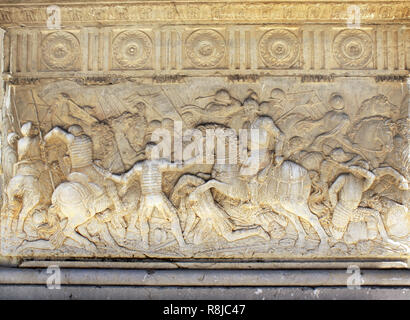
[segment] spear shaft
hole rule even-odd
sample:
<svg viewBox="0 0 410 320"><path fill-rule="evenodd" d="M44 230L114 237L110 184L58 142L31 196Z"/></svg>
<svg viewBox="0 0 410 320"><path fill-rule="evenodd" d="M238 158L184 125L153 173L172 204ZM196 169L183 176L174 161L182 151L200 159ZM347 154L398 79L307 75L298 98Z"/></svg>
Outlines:
<svg viewBox="0 0 410 320"><path fill-rule="evenodd" d="M53 176L51 171L48 165L47 159L44 147L45 143L40 126L39 116L36 102L34 97L33 90L30 90L32 98L36 116L38 129L39 131L39 136L42 143L42 146L40 146L41 155L43 159L43 160L46 165L48 169L49 175L53 190L55 190L55 186Z"/></svg>

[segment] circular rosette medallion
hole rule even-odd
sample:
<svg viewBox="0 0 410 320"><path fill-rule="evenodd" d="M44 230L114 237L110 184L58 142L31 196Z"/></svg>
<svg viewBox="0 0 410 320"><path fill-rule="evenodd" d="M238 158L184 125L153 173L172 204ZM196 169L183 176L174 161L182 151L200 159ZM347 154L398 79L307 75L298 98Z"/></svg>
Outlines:
<svg viewBox="0 0 410 320"><path fill-rule="evenodd" d="M273 68L289 68L296 62L299 55L300 47L299 41L297 37L291 32L287 30L281 29L279 30L272 30L265 33L262 37L259 44L259 51L262 59L266 66Z"/></svg>
<svg viewBox="0 0 410 320"><path fill-rule="evenodd" d="M151 56L152 50L152 42L148 35L141 31L124 31L117 35L113 43L113 52L115 60L121 67L128 68L139 68L143 67L147 63Z"/></svg>
<svg viewBox="0 0 410 320"><path fill-rule="evenodd" d="M355 68L364 67L368 63L372 56L372 41L370 37L364 31L355 29L351 29L347 30L343 30L335 37L333 45L333 52L336 60L340 66L347 68Z"/></svg>
<svg viewBox="0 0 410 320"><path fill-rule="evenodd" d="M56 32L50 34L46 36L42 42L41 46L42 58L43 62L51 69L61 70L71 67L71 69L80 55L80 47L79 43L77 39L73 34L66 32Z"/></svg>
<svg viewBox="0 0 410 320"><path fill-rule="evenodd" d="M223 37L217 32L213 30L197 30L188 37L186 41L186 51L187 55L193 64L198 67L203 68L209 68L217 66L223 58L225 54L225 42Z"/></svg>

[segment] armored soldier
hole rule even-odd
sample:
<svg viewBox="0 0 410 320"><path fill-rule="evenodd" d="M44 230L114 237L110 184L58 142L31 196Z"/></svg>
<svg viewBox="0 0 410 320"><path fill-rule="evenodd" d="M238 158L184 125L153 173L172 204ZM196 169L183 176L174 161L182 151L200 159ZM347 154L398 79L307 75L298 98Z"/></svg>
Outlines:
<svg viewBox="0 0 410 320"><path fill-rule="evenodd" d="M73 125L68 128L68 132L58 127L56 127L46 134L44 138L46 143L55 138L62 140L67 146L69 155L71 162L71 172L68 176L68 180L78 182L84 185L89 191L95 195L95 188L89 186L88 181L94 182L101 186L105 186L106 189L118 212L122 212L124 211L113 183L109 181L105 181L95 169L93 165L93 145L92 140L89 136L85 134L81 126L77 125ZM80 173L83 175L74 174L72 173Z"/></svg>
<svg viewBox="0 0 410 320"><path fill-rule="evenodd" d="M374 174L366 168L363 168L359 166L351 166L348 168L350 172L339 175L336 180L329 189L329 193L330 201L334 209L332 220L332 233L336 239L341 239L346 231L347 226L352 219L355 211L357 210L361 201L363 193L370 188L376 178Z"/></svg>
<svg viewBox="0 0 410 320"><path fill-rule="evenodd" d="M70 158L71 162L71 166L73 171L77 171L82 169L88 167L92 168L92 147L93 147L91 138L85 134L81 126L77 125L73 125L68 128L68 132L67 132L60 128L56 127L49 132L45 137L45 143L49 142L52 138L58 138L66 144Z"/></svg>
<svg viewBox="0 0 410 320"><path fill-rule="evenodd" d="M376 210L360 206L364 192L370 189L377 177L389 174L395 176L394 172L388 168L379 168L372 171L369 170L369 165L366 161L358 160L356 165L347 165L343 163L337 164L349 172L340 174L329 189L329 197L332 207L334 208L331 231L335 239L339 240L342 239L350 222L366 221L369 239L376 239L378 232L383 240L397 247L404 248L408 253L410 248L389 238L386 231L379 212ZM334 155L335 164L344 153L340 153L339 158ZM402 180L402 188L407 188Z"/></svg>
<svg viewBox="0 0 410 320"><path fill-rule="evenodd" d="M17 149L17 142L19 138L19 137L16 133L12 132L7 135L7 144L4 149L3 152L3 168L4 180L6 184L10 181L14 174L14 165L17 161L18 160Z"/></svg>
<svg viewBox="0 0 410 320"><path fill-rule="evenodd" d="M177 210L162 191L162 172L180 170L184 167L182 164L173 163L166 159L162 159L153 155L153 152L156 145L153 143L147 143L145 150L146 160L138 162L127 172L121 175L112 174L97 166L95 167L101 174L117 183L126 184L136 176L140 176L141 190L141 198L139 208L139 216L140 230L142 238L142 244L144 249L148 249L149 245L149 221L154 210L157 209L164 217L170 221L171 226L171 230L180 247L184 248L186 244L183 237L178 216L177 215ZM137 216L134 215L129 225L129 229L135 228Z"/></svg>
<svg viewBox="0 0 410 320"><path fill-rule="evenodd" d="M245 110L250 113L250 118L252 122L250 123L251 135L252 135L255 130L257 133L257 137L251 136L250 142L250 155L242 166L240 172L240 176L250 176L250 181L249 185L251 196L251 200L255 198L257 190L259 184L263 182L266 177L272 161L272 153L270 149L273 141L275 141L275 165L280 165L283 161L283 153L284 135L275 124L271 117L259 115L259 107L256 101L252 98L247 98L244 103Z"/></svg>
<svg viewBox="0 0 410 320"><path fill-rule="evenodd" d="M39 203L41 198L41 190L39 181L41 173L45 169L44 164L41 158L40 144L40 140L33 127L31 122L26 122L21 128L21 132L23 137L18 140L17 147L17 156L18 162L14 164L13 172L14 176L9 182L6 190L9 202L9 209L13 216L18 216L17 233L23 233L24 221ZM12 217L10 220L10 229L12 224ZM22 207L18 210L20 202Z"/></svg>

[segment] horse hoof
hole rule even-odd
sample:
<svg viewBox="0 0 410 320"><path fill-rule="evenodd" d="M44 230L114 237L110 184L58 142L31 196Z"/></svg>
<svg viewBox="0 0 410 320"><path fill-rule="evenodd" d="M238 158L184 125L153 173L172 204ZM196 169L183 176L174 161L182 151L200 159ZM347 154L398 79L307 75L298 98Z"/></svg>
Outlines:
<svg viewBox="0 0 410 320"><path fill-rule="evenodd" d="M318 247L318 251L320 252L324 252L322 253L328 252L328 251L330 248L330 246L326 243L321 242L319 246Z"/></svg>
<svg viewBox="0 0 410 320"><path fill-rule="evenodd" d="M298 239L295 244L295 247L302 248L304 248L306 246L306 242L305 239Z"/></svg>

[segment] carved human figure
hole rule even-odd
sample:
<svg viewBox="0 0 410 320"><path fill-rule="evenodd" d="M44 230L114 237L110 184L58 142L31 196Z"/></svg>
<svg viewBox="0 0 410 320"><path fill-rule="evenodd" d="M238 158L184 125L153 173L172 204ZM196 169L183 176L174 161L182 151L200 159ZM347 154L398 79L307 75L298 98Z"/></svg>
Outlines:
<svg viewBox="0 0 410 320"><path fill-rule="evenodd" d="M240 101L232 97L230 93L225 89L219 89L214 95L205 97L199 97L196 99L200 105L187 105L182 107L183 109L182 116L185 123L194 126L198 124L212 122L227 125L232 128L239 129L240 125L243 121L243 109ZM211 98L210 102L204 104L201 100Z"/></svg>
<svg viewBox="0 0 410 320"><path fill-rule="evenodd" d="M2 163L4 178L4 182L7 184L14 175L14 168L15 162L16 164L18 160L17 147L17 143L19 139L19 136L14 132L7 134L7 145L4 147L3 152L3 158Z"/></svg>
<svg viewBox="0 0 410 320"><path fill-rule="evenodd" d="M205 191L194 201L189 201L189 194L196 187L204 183L204 179L192 175L186 174L180 178L174 188L171 198L175 204L180 199L180 210L186 210L189 212L184 231L184 236L194 232L193 239L194 244L200 245L203 237L203 233L215 231L220 236L230 242L255 236L258 236L266 240L270 240L270 235L259 226L254 226L238 228L230 221L229 216L221 207L216 204L210 190Z"/></svg>
<svg viewBox="0 0 410 320"><path fill-rule="evenodd" d="M329 197L331 205L334 209L333 213L331 231L334 238L338 240L342 239L350 222L353 221L365 221L367 224L368 234L370 239L376 238L379 232L383 240L396 246L403 247L403 245L392 240L388 236L379 212L373 209L359 206L362 200L363 193L371 187L378 176L391 174L391 170L386 170L382 168L382 173L378 172L373 172L369 170L369 164L362 160L356 161L356 165L346 165L342 163L338 157L342 153L334 153L333 158L339 166L344 167L346 172L339 175L329 189ZM408 188L402 180L401 188Z"/></svg>
<svg viewBox="0 0 410 320"><path fill-rule="evenodd" d="M142 245L144 249L149 249L149 230L150 232L149 222L154 210L157 209L166 219L170 221L171 226L171 230L181 248L187 247L183 237L176 209L163 192L162 187L163 172L179 170L183 169L183 165L174 163L166 159L162 158L155 154L155 150L156 144L151 142L146 145L145 150L146 160L138 162L127 172L121 175L112 174L97 166L95 167L101 174L117 183L126 184L137 176L140 176L141 192L141 197L138 211L139 215L139 224L142 240ZM135 227L138 216L134 214L128 228L128 232Z"/></svg>
<svg viewBox="0 0 410 320"><path fill-rule="evenodd" d="M39 203L41 199L41 192L42 188L39 182L40 175L45 167L41 158L40 143L40 139L33 127L31 122L26 122L21 128L22 138L20 138L17 144L17 149L18 161L13 168L14 176L8 184L6 192L8 199L8 207L13 216L18 216L17 233L19 234L23 233L23 229L24 223L27 217ZM12 223L13 219L10 219L10 229Z"/></svg>
<svg viewBox="0 0 410 320"><path fill-rule="evenodd" d="M362 198L363 193L371 187L376 177L372 172L368 170L368 166L363 163L364 168L359 166L348 166L349 173L341 173L329 189L329 196L331 204L334 208L332 220L332 228L331 228L333 236L337 239L341 239L343 236L349 223L353 217L354 211L358 208Z"/></svg>
<svg viewBox="0 0 410 320"><path fill-rule="evenodd" d="M72 224L73 218L65 215L62 210L55 210L52 208L48 210L44 208L36 209L38 217L34 217L37 221L36 226L37 236L33 239L25 239L17 249L21 252L28 249L55 250L60 248L64 245L74 247L80 247L94 252L95 247L84 238L79 235L75 229L77 226ZM95 215L90 219L88 214L83 214L85 210L80 210L76 212L76 223L89 220L91 222L86 224L80 223L79 228L81 228L80 233L84 235L99 247L106 248L114 248L120 250L126 250L126 248L119 246L112 237L108 231L107 224L110 220L108 209L103 213Z"/></svg>
<svg viewBox="0 0 410 320"><path fill-rule="evenodd" d="M205 110L211 112L225 112L229 113L236 112L241 109L240 106L240 101L232 97L228 91L224 89L219 89L215 94L212 101L205 106Z"/></svg>
<svg viewBox="0 0 410 320"><path fill-rule="evenodd" d="M59 93L54 99L53 104L56 106L52 109L54 110L52 114L51 121L53 125L57 123L59 125L77 124L84 126L91 125L98 122L98 120L86 110L91 107L84 107L79 105L66 93Z"/></svg>
<svg viewBox="0 0 410 320"><path fill-rule="evenodd" d="M44 139L46 143L50 142L52 139L56 138L62 141L66 144L70 158L71 162L71 166L73 171L86 167L92 167L92 141L90 137L85 134L81 126L77 125L73 125L68 128L68 132L58 127L53 128L50 132L47 133Z"/></svg>
<svg viewBox="0 0 410 320"><path fill-rule="evenodd" d="M308 128L312 130L315 128L324 128L326 131L316 135L308 148L312 148L315 150L322 151L326 154L329 154L331 150L337 147L342 147L346 150L359 154L365 159L367 159L358 146L350 141L348 137L348 131L351 125L351 120L348 114L344 112L345 104L343 97L339 94L335 93L330 96L329 104L332 110L327 112L323 117L317 120L306 120L301 122L300 131Z"/></svg>
<svg viewBox="0 0 410 320"><path fill-rule="evenodd" d="M255 202L256 193L259 184L264 182L267 176L269 166L272 162L273 156L271 150L272 142L275 142L275 149L274 153L275 157L275 165L278 166L284 161L283 154L284 135L275 124L270 116L259 116L259 106L256 100L249 98L244 101L245 112L248 114L251 121L249 128L251 130L249 142L250 154L246 161L242 164L239 175L248 178L251 197L251 201ZM253 132L251 131L258 132L256 137L252 136Z"/></svg>
<svg viewBox="0 0 410 320"><path fill-rule="evenodd" d="M48 143L54 139L58 139L66 144L71 162L71 168L70 173L80 173L86 176L89 181L96 183L101 186L105 186L109 187L111 185L106 183L99 173L95 170L93 163L93 143L90 136L86 135L82 127L78 125L72 125L66 131L58 127L56 127L46 134L44 138L45 142ZM119 210L121 206L116 192L112 193L109 192L110 196ZM75 177L79 177L79 175L74 175L68 174L68 180L72 180ZM111 187L110 189L107 191L111 191Z"/></svg>
<svg viewBox="0 0 410 320"><path fill-rule="evenodd" d="M112 203L118 213L114 215L107 214L112 220L116 227L120 228L125 225L123 218L125 213L119 198L114 183L109 181L104 181L103 177L95 170L93 163L93 146L91 138L85 134L81 126L77 125L73 125L69 127L68 132L58 127L52 129L44 138L46 143L50 143L54 139L58 139L64 142L67 146L68 152L71 162L71 171L67 178L68 182L60 184L53 193L51 210L60 210L62 215L68 217L69 221L66 228L66 232L70 233L70 237L90 248L89 242L74 233L79 231L80 226L87 223L95 214L106 212L111 212Z"/></svg>
<svg viewBox="0 0 410 320"><path fill-rule="evenodd" d="M282 215L288 218L295 227L298 233L297 245L301 247L305 246L305 241L306 233L298 217L300 217L308 221L316 231L320 239L319 251L325 252L329 248L327 240L328 236L321 225L317 217L310 210L308 206L308 198L310 194L312 183L310 178L306 169L291 161L286 161L275 167L271 162L263 173L264 177L259 183L255 183L255 190L251 207L259 207L270 208L272 212ZM191 202L199 201L201 194L205 193L207 190L212 189L234 200L239 200L243 203L249 203L251 196L248 191L248 175L244 174L245 178L240 178L240 173L239 164L215 164L212 171L212 178L205 183L199 186L190 194L189 198ZM259 168L259 163L256 163L256 168ZM283 224L278 219L278 224Z"/></svg>

